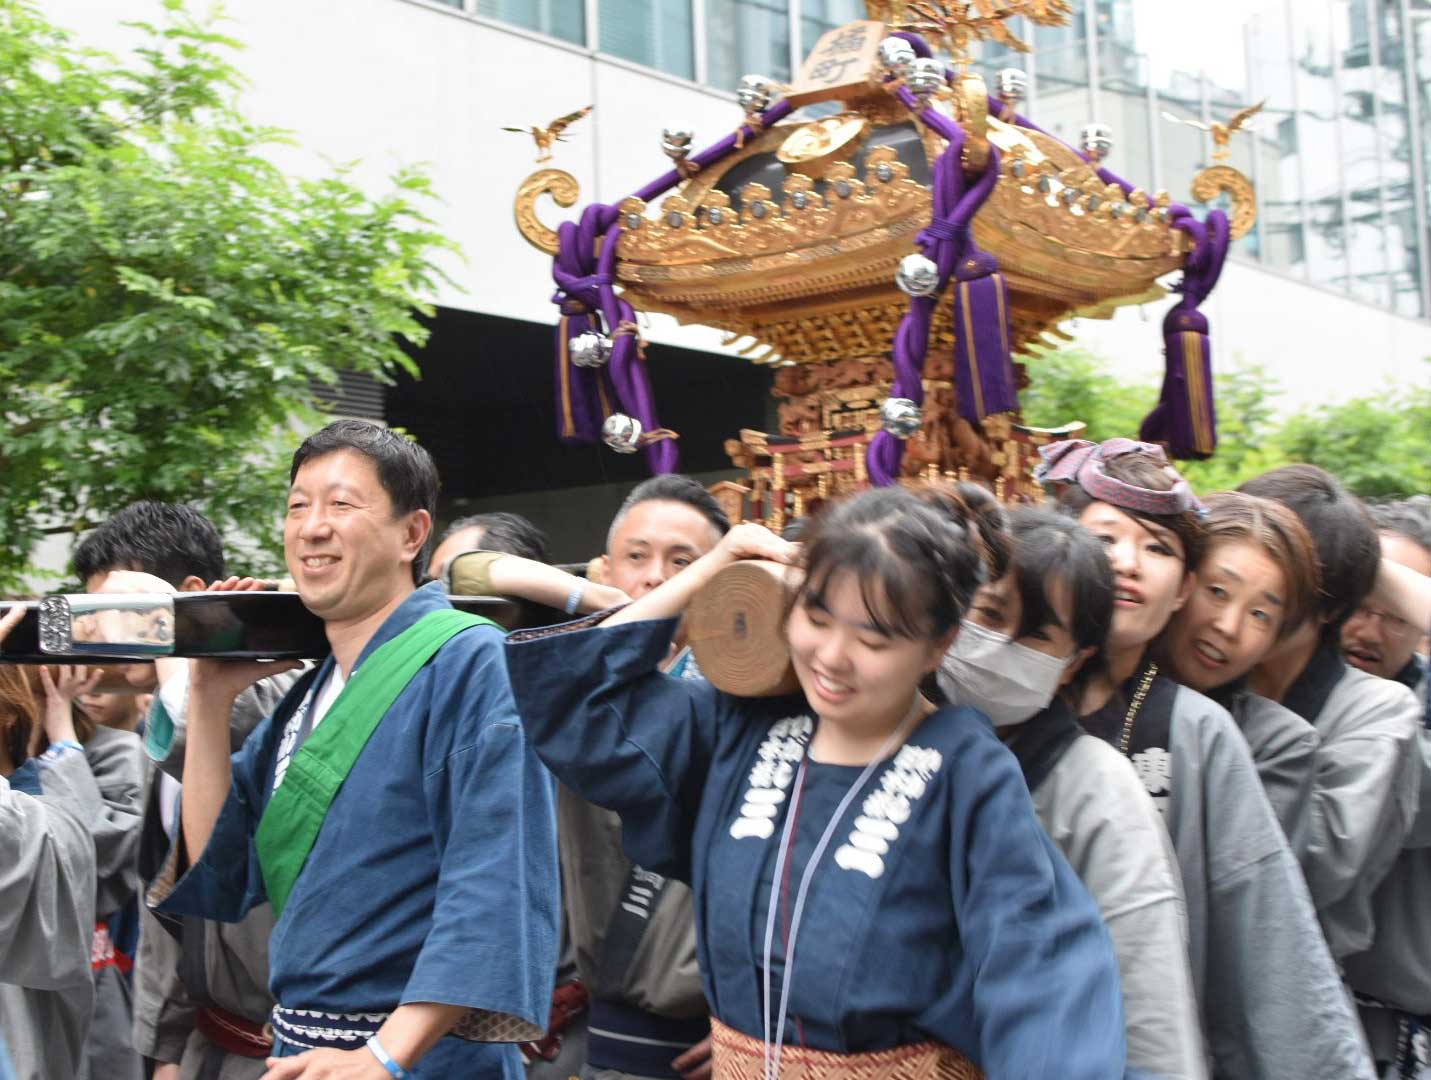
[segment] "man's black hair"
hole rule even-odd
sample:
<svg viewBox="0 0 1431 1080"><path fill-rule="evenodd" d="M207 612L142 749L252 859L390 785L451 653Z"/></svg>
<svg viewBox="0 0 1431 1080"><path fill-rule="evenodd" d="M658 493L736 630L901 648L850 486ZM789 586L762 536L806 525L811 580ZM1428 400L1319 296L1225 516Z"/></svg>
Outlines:
<svg viewBox="0 0 1431 1080"><path fill-rule="evenodd" d="M72 559L75 572L81 581L115 570L137 570L160 578L177 588L189 576L197 577L207 584L225 578L225 561L222 540L216 528L206 517L188 505L153 501L140 501L125 507L87 535L76 548Z"/></svg>
<svg viewBox="0 0 1431 1080"><path fill-rule="evenodd" d="M1372 520L1379 532L1396 534L1415 544L1431 556L1431 508L1421 502L1424 497L1374 505L1368 508Z"/></svg>
<svg viewBox="0 0 1431 1080"><path fill-rule="evenodd" d="M416 442L384 426L368 421L346 419L333 422L304 440L293 455L290 476L291 484L301 467L312 460L338 451L351 450L364 455L374 462L381 485L392 503L395 516L401 517L418 510L426 510L435 521L439 484L437 469L429 453ZM432 540L429 534L428 542L414 561L412 571L415 582L421 582Z"/></svg>
<svg viewBox="0 0 1431 1080"><path fill-rule="evenodd" d="M1280 502L1296 513L1306 527L1316 546L1321 572L1320 613L1324 621L1323 639L1337 641L1344 622L1357 610L1373 588L1380 563L1380 544L1375 525L1360 499L1348 492L1336 478L1319 467L1303 464L1280 467L1244 483L1239 491Z"/></svg>
<svg viewBox="0 0 1431 1080"><path fill-rule="evenodd" d="M468 529L478 528L482 530L479 546L482 550L506 553L541 562L549 562L548 538L544 532L523 516L501 511L468 516L453 522L444 532L438 542L439 546L453 536Z"/></svg>
<svg viewBox="0 0 1431 1080"><path fill-rule="evenodd" d="M720 535L724 536L731 528L730 520L715 498L694 478L681 474L663 474L651 478L637 485L628 495L613 518L608 534L608 547L617 527L630 510L641 503L653 501L666 501L683 503L691 507L707 519Z"/></svg>

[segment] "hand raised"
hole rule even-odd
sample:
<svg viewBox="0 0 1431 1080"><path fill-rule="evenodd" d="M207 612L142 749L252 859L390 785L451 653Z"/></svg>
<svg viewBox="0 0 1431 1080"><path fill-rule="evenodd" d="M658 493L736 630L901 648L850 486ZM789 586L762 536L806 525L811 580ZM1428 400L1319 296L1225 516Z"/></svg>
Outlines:
<svg viewBox="0 0 1431 1080"><path fill-rule="evenodd" d="M7 636L19 623L23 619L26 609L17 603L0 620L0 646L2 646Z"/></svg>
<svg viewBox="0 0 1431 1080"><path fill-rule="evenodd" d="M223 705L231 705L233 701L244 689L265 678L284 672L299 669L304 665L298 660L269 661L255 660L230 660L205 658L190 660L190 682L191 692Z"/></svg>
<svg viewBox="0 0 1431 1080"><path fill-rule="evenodd" d="M73 717L73 705L76 698L92 691L99 681L101 672L82 665L56 667L53 674L49 665L42 665L39 672L44 698L43 733L50 743L77 741ZM32 756L40 751L39 732L32 729L30 751Z"/></svg>
<svg viewBox="0 0 1431 1080"><path fill-rule="evenodd" d="M269 591L275 588L277 583L268 580L248 577L229 576L231 577L210 584L207 590L216 592L231 591Z"/></svg>
<svg viewBox="0 0 1431 1080"><path fill-rule="evenodd" d="M746 559L761 559L791 565L799 559L800 545L783 539L764 527L751 523L742 523L731 528L718 546L725 556L732 561Z"/></svg>

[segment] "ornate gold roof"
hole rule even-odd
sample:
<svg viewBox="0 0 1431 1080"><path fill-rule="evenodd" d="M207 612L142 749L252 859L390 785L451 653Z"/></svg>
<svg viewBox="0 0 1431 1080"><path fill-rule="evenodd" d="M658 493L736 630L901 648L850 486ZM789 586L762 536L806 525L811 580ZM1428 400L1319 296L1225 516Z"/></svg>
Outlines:
<svg viewBox="0 0 1431 1080"><path fill-rule="evenodd" d="M623 202L616 278L632 305L755 339L744 351L758 361L808 362L884 353L908 298L895 286L895 270L931 217L931 167L947 144L893 96L873 49L891 28L910 26L962 50L973 36L1007 41L1004 19L1019 14L1039 22L1062 22L1068 10L1063 0L869 1L870 19L825 34L785 96L794 104L835 100L843 107L837 115L779 123L708 168L695 172L655 206L631 197ZM1023 349L1075 313L1107 317L1118 306L1161 296L1158 278L1181 267L1191 246L1186 233L1169 226L1167 193L1125 192L1103 181L1081 156L1052 136L991 116L983 79L967 70L934 96L966 130L965 161L985 156L990 143L1002 152L999 181L973 221L975 243L995 256L1008 282L1016 349ZM529 176L517 196L517 223L532 244L554 253L556 236L539 222L534 205L543 194L568 207L578 197L575 179L557 169ZM1234 238L1249 229L1256 211L1249 183L1236 171L1221 165L1200 175L1197 198L1231 192ZM820 59L840 45L862 65L826 79Z"/></svg>

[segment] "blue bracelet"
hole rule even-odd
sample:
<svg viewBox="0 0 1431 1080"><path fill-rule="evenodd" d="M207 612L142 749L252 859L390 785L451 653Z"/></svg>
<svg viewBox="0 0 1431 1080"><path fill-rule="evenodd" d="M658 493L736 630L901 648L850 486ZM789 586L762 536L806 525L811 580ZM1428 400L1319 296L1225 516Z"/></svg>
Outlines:
<svg viewBox="0 0 1431 1080"><path fill-rule="evenodd" d="M390 1056L381 1044L376 1035L367 1040L366 1046L394 1080L409 1080L410 1074Z"/></svg>

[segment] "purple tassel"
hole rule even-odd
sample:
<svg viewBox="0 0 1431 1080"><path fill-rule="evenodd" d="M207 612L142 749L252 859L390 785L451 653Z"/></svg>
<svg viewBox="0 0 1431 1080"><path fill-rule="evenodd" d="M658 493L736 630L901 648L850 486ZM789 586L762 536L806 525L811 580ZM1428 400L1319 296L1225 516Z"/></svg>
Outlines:
<svg viewBox="0 0 1431 1080"><path fill-rule="evenodd" d="M971 241L968 254L960 260L955 270L954 317L956 378L959 414L969 421L981 421L988 415L1016 410L1018 403L1010 346L1010 322L1006 281L992 255L974 250Z"/></svg>
<svg viewBox="0 0 1431 1080"><path fill-rule="evenodd" d="M557 390L557 434L560 441L569 444L588 444L599 441L603 422L614 410L611 403L617 399L606 370L580 367L572 363L568 354L570 339L589 329L598 329L594 320L585 313L563 314L557 325L555 349L556 360L555 383Z"/></svg>
<svg viewBox="0 0 1431 1080"><path fill-rule="evenodd" d="M1139 428L1141 440L1165 444L1174 459L1204 459L1213 455L1217 444L1216 419L1212 380L1211 353L1207 319L1200 311L1179 305L1169 312L1163 326L1166 351L1166 370L1158 404Z"/></svg>
<svg viewBox="0 0 1431 1080"><path fill-rule="evenodd" d="M599 442L604 419L615 412L623 412L640 421L646 432L663 432L656 413L654 396L635 334L623 330L623 323L634 329L635 309L615 291L615 263L621 235L616 205L596 203L585 208L577 222L563 222L558 228L558 251L553 263L553 275L557 288L553 300L562 312L557 327L555 374L558 438L567 443ZM705 166L723 158L745 141L789 114L793 108L787 100L773 105L756 124L750 124L691 158L696 165ZM612 339L612 356L605 368L589 369L573 366L568 355L570 339L588 329L606 332ZM646 446L646 458L653 473L675 472L680 465L676 445L672 438L660 438ZM680 171L673 169L638 191L635 196L648 203L685 179Z"/></svg>

